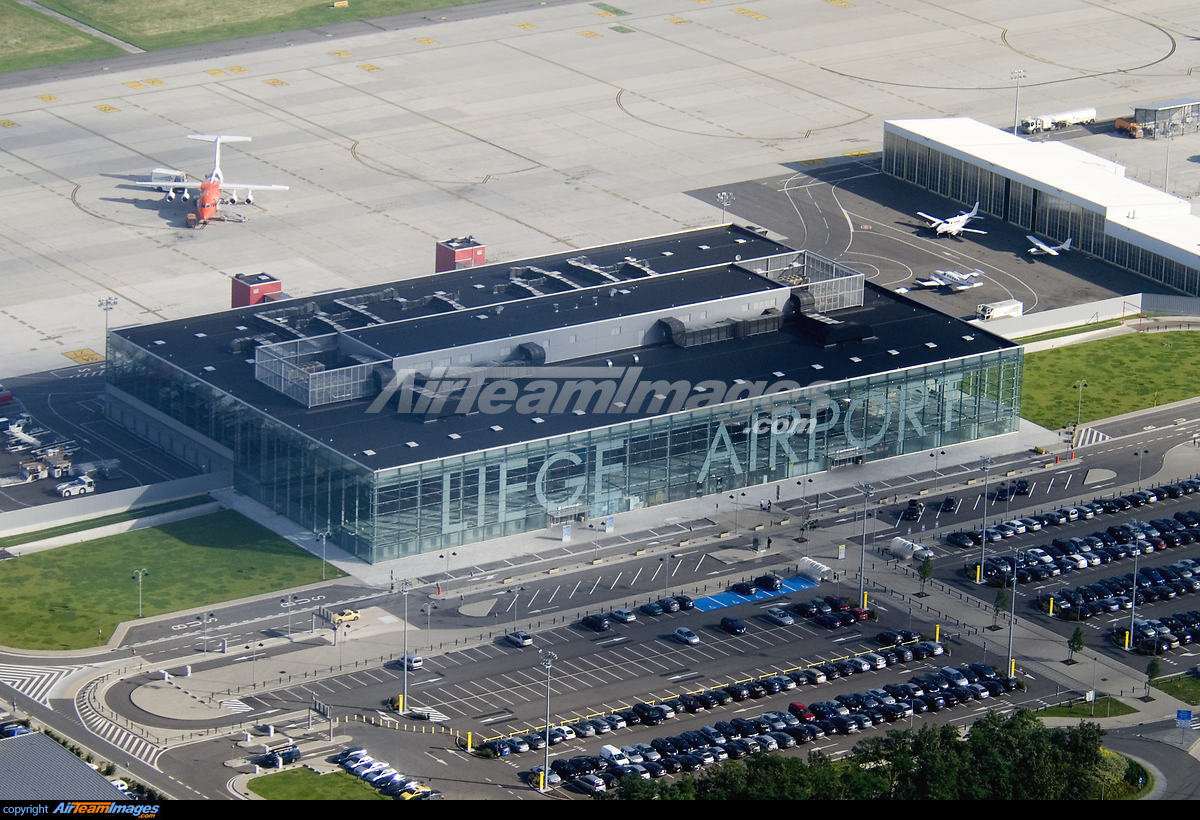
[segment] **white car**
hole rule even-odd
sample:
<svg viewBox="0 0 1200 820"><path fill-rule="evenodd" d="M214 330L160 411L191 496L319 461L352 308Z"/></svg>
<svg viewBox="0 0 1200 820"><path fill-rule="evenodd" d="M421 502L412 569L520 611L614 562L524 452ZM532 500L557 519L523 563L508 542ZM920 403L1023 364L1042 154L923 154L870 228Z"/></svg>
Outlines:
<svg viewBox="0 0 1200 820"><path fill-rule="evenodd" d="M1079 554L1069 554L1065 556L1065 560L1066 560L1074 565L1076 569L1086 569L1089 565L1088 560Z"/></svg>
<svg viewBox="0 0 1200 820"><path fill-rule="evenodd" d="M795 623L794 618L783 609L778 607L773 607L766 610L765 617L771 622L781 626L790 626Z"/></svg>
<svg viewBox="0 0 1200 820"><path fill-rule="evenodd" d="M674 633L674 637L679 641L687 645L697 645L701 641L694 631L685 627L678 627Z"/></svg>
<svg viewBox="0 0 1200 820"><path fill-rule="evenodd" d="M510 644L518 648L531 646L533 643L533 638L526 632L520 630L516 630L506 634L505 637Z"/></svg>
<svg viewBox="0 0 1200 820"><path fill-rule="evenodd" d="M1004 522L1004 525L1012 529L1015 534L1023 534L1026 532L1027 528L1023 521L1019 520L1011 520Z"/></svg>
<svg viewBox="0 0 1200 820"><path fill-rule="evenodd" d="M611 612L611 618L616 621L627 624L636 622L637 618L635 613L631 611L623 609L616 609Z"/></svg>
<svg viewBox="0 0 1200 820"><path fill-rule="evenodd" d="M1033 518L1020 518L1019 521L1025 525L1027 532L1034 532L1039 531L1043 528L1041 522Z"/></svg>
<svg viewBox="0 0 1200 820"><path fill-rule="evenodd" d="M1024 553L1027 560L1035 561L1044 564L1050 564L1053 560L1051 556L1043 550L1039 548L1031 548Z"/></svg>

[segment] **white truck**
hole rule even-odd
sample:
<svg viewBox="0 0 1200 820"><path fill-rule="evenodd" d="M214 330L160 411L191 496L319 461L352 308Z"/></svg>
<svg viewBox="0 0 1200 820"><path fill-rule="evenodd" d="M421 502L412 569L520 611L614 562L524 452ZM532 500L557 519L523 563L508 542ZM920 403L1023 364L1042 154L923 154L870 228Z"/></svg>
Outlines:
<svg viewBox="0 0 1200 820"><path fill-rule="evenodd" d="M95 484L92 478L88 476L81 476L71 481L58 484L55 489L57 493L64 498L72 497L78 495L89 494L95 492Z"/></svg>
<svg viewBox="0 0 1200 820"><path fill-rule="evenodd" d="M904 560L923 561L927 558L933 559L936 555L930 550L916 543L901 537L894 537L887 550L895 557Z"/></svg>
<svg viewBox="0 0 1200 820"><path fill-rule="evenodd" d="M1011 316L1016 317L1023 315L1023 303L1018 300L1004 300L999 302L977 305L976 318L985 321Z"/></svg>
<svg viewBox="0 0 1200 820"><path fill-rule="evenodd" d="M1095 108L1086 108L1026 118L1021 120L1021 129L1026 133L1031 134L1060 129L1079 124L1092 123L1096 122L1097 112Z"/></svg>

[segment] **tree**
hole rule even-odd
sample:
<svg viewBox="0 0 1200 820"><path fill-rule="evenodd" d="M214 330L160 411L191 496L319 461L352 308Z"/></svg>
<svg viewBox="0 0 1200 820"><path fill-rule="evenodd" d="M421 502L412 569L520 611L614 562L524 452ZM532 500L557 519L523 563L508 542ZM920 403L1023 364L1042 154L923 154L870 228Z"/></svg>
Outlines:
<svg viewBox="0 0 1200 820"><path fill-rule="evenodd" d="M1069 650L1069 654L1068 663L1073 662L1073 655L1077 652L1082 651L1085 645L1084 634L1081 627L1077 628L1068 641L1067 645Z"/></svg>
<svg viewBox="0 0 1200 820"><path fill-rule="evenodd" d="M1149 660L1146 670L1147 679L1146 690L1146 696L1149 697L1149 688L1154 679L1160 676L1161 672L1161 664L1158 657L1154 656Z"/></svg>
<svg viewBox="0 0 1200 820"><path fill-rule="evenodd" d="M931 558L927 556L919 567L919 576L921 583L920 597L924 597L925 593L924 591L926 583L933 578L933 566Z"/></svg>
<svg viewBox="0 0 1200 820"><path fill-rule="evenodd" d="M993 629L996 628L999 615L1001 611L1005 611L1009 609L1011 602L1007 586L1002 586L997 591L994 603L993 624Z"/></svg>

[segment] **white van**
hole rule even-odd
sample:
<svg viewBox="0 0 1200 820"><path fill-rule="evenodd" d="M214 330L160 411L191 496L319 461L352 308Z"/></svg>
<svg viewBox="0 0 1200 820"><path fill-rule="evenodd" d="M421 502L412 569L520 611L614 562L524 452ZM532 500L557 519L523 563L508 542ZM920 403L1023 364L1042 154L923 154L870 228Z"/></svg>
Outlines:
<svg viewBox="0 0 1200 820"><path fill-rule="evenodd" d="M620 748L612 745L604 745L600 751L600 756L614 765L622 766L626 765L630 765L630 760Z"/></svg>
<svg viewBox="0 0 1200 820"><path fill-rule="evenodd" d="M422 669L423 665L423 659L418 655L411 653L403 658L401 662L404 663L409 671L414 671Z"/></svg>

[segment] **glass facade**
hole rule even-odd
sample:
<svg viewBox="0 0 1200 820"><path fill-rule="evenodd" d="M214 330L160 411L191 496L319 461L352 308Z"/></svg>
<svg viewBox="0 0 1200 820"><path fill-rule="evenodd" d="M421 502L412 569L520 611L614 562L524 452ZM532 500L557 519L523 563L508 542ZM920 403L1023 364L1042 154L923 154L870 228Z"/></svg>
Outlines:
<svg viewBox="0 0 1200 820"><path fill-rule="evenodd" d="M883 171L966 205L979 201L981 211L1057 242L1072 238L1074 247L1106 261L1193 295L1200 295L1200 271L1148 249L1114 237L1106 233L1106 215L1033 187L944 153L933 146L916 141L890 131L884 131Z"/></svg>
<svg viewBox="0 0 1200 820"><path fill-rule="evenodd" d="M241 492L316 532L330 531L330 541L371 563L542 529L555 521L579 520L806 475L846 464L879 459L1016 431L1020 422L1022 351L1016 348L613 425L572 434L377 471L366 468L115 334L109 336L108 387L118 399L122 392L233 453L235 484Z"/></svg>

